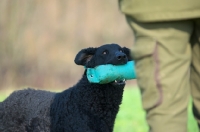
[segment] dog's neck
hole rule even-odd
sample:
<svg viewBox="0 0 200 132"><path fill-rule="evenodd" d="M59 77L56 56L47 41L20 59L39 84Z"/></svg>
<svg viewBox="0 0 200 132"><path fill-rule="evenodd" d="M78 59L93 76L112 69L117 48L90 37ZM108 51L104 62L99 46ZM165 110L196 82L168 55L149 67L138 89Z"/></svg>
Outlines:
<svg viewBox="0 0 200 132"><path fill-rule="evenodd" d="M54 113L59 113L59 115L63 115L59 112L63 112L63 114L67 114L65 112L69 110L70 109L72 109L78 113L84 113L84 115L90 117L94 118L101 124L106 124L110 130L111 131L112 131L115 119L119 109L119 105L121 104L123 93L124 85L120 86L115 86L110 83L106 84L98 84L90 83L87 78L87 77L84 73L81 79L75 86L68 89L60 93L56 94L56 95L53 102L51 111L52 115L52 120L55 120L57 115L57 114ZM61 116L63 117L58 117L61 118L65 118L65 116ZM61 109L66 109L63 111L59 110Z"/></svg>
<svg viewBox="0 0 200 132"><path fill-rule="evenodd" d="M119 105L121 104L123 93L124 86L115 86L110 83L106 84L98 84L90 83L88 80L86 75L84 74L81 80L79 81L81 82L77 84L76 88L80 89L78 90L77 90L80 97L83 97L78 101L81 108L82 109L87 110L87 114L88 113L95 115L100 118L107 120L109 120L106 122L113 122L109 124L112 125L110 124L114 123L115 118L119 109ZM108 117L111 116L113 117Z"/></svg>

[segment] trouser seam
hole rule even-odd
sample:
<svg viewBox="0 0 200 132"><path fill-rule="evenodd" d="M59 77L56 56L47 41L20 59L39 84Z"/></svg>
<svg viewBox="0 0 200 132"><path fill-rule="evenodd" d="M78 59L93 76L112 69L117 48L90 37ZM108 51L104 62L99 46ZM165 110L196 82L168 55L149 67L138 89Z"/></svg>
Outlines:
<svg viewBox="0 0 200 132"><path fill-rule="evenodd" d="M161 83L160 78L160 64L158 52L158 43L156 40L156 44L155 49L153 54L153 58L155 67L154 78L156 85L156 87L158 91L158 100L155 104L151 109L156 107L160 105L162 103L163 99L163 92Z"/></svg>

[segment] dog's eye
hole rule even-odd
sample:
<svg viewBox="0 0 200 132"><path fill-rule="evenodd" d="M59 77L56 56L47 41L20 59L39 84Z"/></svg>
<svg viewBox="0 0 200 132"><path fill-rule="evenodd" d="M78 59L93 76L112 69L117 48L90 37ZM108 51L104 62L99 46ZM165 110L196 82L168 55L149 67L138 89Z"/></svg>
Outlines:
<svg viewBox="0 0 200 132"><path fill-rule="evenodd" d="M106 55L107 53L107 51L104 51L102 54Z"/></svg>
<svg viewBox="0 0 200 132"><path fill-rule="evenodd" d="M120 49L119 51L122 52L124 51Z"/></svg>

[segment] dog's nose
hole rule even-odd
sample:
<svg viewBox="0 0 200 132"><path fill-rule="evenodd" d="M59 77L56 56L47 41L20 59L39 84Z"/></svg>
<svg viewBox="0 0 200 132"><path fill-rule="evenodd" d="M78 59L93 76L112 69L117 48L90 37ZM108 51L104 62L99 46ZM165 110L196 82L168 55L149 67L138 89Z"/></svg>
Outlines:
<svg viewBox="0 0 200 132"><path fill-rule="evenodd" d="M121 52L116 52L116 56L118 60L122 60L127 58L126 54L125 54Z"/></svg>

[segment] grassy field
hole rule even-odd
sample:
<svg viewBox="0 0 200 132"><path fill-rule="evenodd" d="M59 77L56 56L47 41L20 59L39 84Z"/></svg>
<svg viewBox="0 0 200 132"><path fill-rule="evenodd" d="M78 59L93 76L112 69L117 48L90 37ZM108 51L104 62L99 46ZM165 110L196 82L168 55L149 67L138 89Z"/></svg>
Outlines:
<svg viewBox="0 0 200 132"><path fill-rule="evenodd" d="M117 116L117 118L115 124L114 132L146 132L148 131L148 127L146 122L145 119L145 112L143 111L140 97L140 93L138 88L126 88L124 93L122 105L121 104L120 110ZM191 111L191 104L190 104L188 113L189 117L188 122L188 132L198 132L197 126Z"/></svg>
<svg viewBox="0 0 200 132"><path fill-rule="evenodd" d="M148 127L145 120L145 113L142 109L139 90L136 88L126 88L124 93L122 105L121 104L120 110L117 116L117 118L115 124L114 132L146 132L148 131ZM193 115L192 117L191 107L191 103L189 107L189 113L188 111L189 116L188 123L188 132L198 132L197 126L195 122ZM2 93L0 93L0 101L4 100L6 96Z"/></svg>

